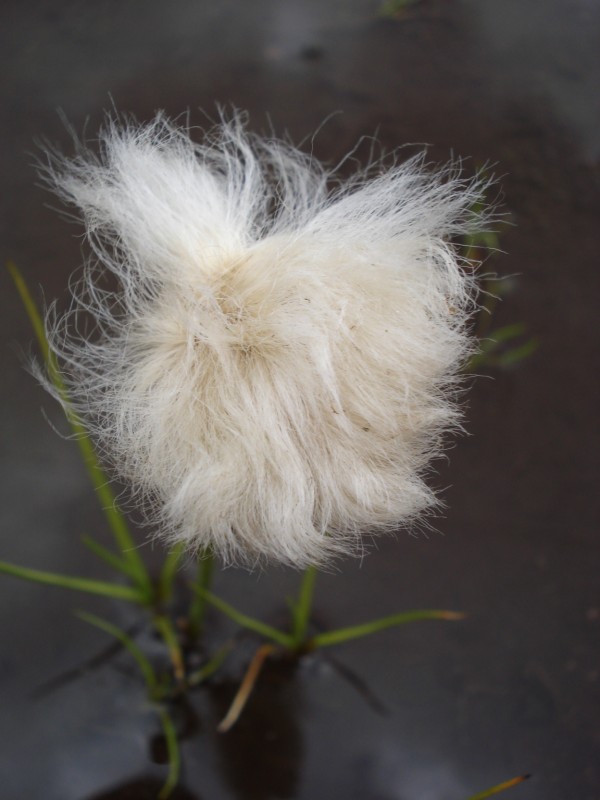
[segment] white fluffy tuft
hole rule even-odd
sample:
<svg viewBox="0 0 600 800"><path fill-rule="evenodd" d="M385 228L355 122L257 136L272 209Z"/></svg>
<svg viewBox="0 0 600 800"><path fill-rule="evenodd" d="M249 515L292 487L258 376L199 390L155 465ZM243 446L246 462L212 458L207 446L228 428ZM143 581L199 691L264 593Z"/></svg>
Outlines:
<svg viewBox="0 0 600 800"><path fill-rule="evenodd" d="M43 170L46 179L64 200L80 209L93 255L75 289L73 306L66 315L48 314L48 338L62 365L72 401L112 466L144 497L149 514L167 536L196 548L213 547L226 561L252 563L264 557L299 566L323 562L335 554L360 551L362 536L410 523L436 500L423 481L424 468L440 451L442 433L457 424L457 375L472 345L465 326L474 305L473 282L450 241L479 225L471 209L482 196L482 184L461 178L457 167L428 172L422 156L385 168L379 163L345 183L287 143L249 135L242 117L234 114L194 144L188 132L160 115L149 125L110 120L101 134L99 155L81 145L72 160L52 154ZM118 278L118 291L112 291L109 272Z"/></svg>

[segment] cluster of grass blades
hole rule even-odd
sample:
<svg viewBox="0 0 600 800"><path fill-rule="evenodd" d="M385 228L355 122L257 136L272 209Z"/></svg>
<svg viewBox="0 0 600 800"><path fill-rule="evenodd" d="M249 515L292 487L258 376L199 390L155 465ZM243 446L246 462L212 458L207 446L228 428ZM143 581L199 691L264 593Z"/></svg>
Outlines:
<svg viewBox="0 0 600 800"><path fill-rule="evenodd" d="M59 574L0 561L0 572L22 579L89 594L101 595L134 604L145 613L164 644L171 666L169 674L160 674L132 637L120 627L98 616L82 611L76 612L79 618L117 640L135 661L145 685L148 698L159 719L166 747L168 762L166 779L157 800L168 800L180 780L181 757L176 729L170 710L174 701L205 682L219 670L234 645L230 640L218 649L198 668L188 669L188 650L201 636L206 609L209 605L259 637L261 641L227 713L217 729L223 734L235 724L248 700L266 659L283 654L298 658L307 653L373 634L385 629L425 620L457 621L465 616L455 611L428 609L397 613L354 626L310 634L310 622L317 571L310 567L303 575L297 598L288 601L291 613L289 630L280 630L240 612L210 590L214 565L213 553L206 553L199 559L196 579L190 586L190 599L182 627L176 624L170 603L176 578L184 556L183 547L176 547L166 555L158 576L153 577L140 555L126 520L119 507L84 426L70 407L65 385L54 356L49 348L41 315L18 269L11 263L8 268L33 328L49 376L62 403L114 541L114 549L109 549L90 536L82 537L83 544L117 574L113 580L103 581ZM468 800L482 800L516 785L526 778L521 776L474 796Z"/></svg>
<svg viewBox="0 0 600 800"><path fill-rule="evenodd" d="M310 566L304 573L297 599L288 598L291 615L291 623L288 631L273 627L240 611L204 587L193 585L194 591L211 605L238 625L258 635L262 641L249 665L245 676L227 714L218 727L219 732L226 732L235 724L247 702L265 661L271 657L289 656L297 658L319 649L341 644L351 640L371 635L383 630L425 620L438 620L455 621L463 619L465 615L456 611L432 609L421 609L393 614L356 625L313 634L308 634L317 570Z"/></svg>
<svg viewBox="0 0 600 800"><path fill-rule="evenodd" d="M538 349L539 341L537 337L529 335L525 323L513 323L499 327L493 327L494 313L498 304L511 288L511 281L492 274L481 278L482 301L475 325L475 334L479 344L479 350L470 360L467 366L468 373L483 368L509 369L516 366L530 357ZM476 264L483 262L485 254L493 254L500 251L498 234L488 230L474 233L467 236L463 243L466 249L466 261ZM474 214L480 212L484 206L480 202L473 207Z"/></svg>
<svg viewBox="0 0 600 800"><path fill-rule="evenodd" d="M42 318L22 276L14 264L9 263L8 268L31 324L50 379L63 405L70 426L114 540L115 547L113 551L89 536L82 537L82 543L118 575L113 581L100 581L78 576L63 575L0 561L0 572L22 579L85 593L99 595L136 604L148 614L152 624L164 643L170 659L172 676L158 676L153 666L130 636L122 629L110 622L85 612L78 612L78 616L118 640L134 659L145 682L149 698L159 717L168 753L168 775L158 800L167 800L178 781L180 762L179 747L168 705L172 698L208 679L220 667L230 646L221 649L199 669L187 675L184 648L181 637L169 612L169 605L177 572L183 557L183 548L177 547L167 554L157 579L153 579L138 550L126 519L118 507L108 479L100 465L93 445L82 423L69 406L67 393L54 356L48 345ZM188 642L198 637L202 626L204 603L193 597L187 616L189 623L186 630ZM205 586L210 579L212 557L208 555L199 561L198 585Z"/></svg>

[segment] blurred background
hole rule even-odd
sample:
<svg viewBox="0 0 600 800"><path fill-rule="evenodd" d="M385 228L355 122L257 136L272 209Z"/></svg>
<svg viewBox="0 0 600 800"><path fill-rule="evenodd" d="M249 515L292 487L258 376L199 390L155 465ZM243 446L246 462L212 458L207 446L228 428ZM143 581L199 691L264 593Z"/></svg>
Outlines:
<svg viewBox="0 0 600 800"><path fill-rule="evenodd" d="M189 714L182 784L175 797L214 800L286 798L301 800L458 800L524 771L534 777L506 795L517 800L597 800L600 795L600 551L598 543L597 310L600 191L600 4L594 0L426 0L398 4L369 0L125 0L4 1L0 13L0 69L2 204L0 257L14 260L39 299L65 301L69 277L82 261L80 229L57 216L31 165L38 139L45 138L69 152L72 145L59 110L78 133L94 135L108 107L148 120L158 108L203 125L219 103L248 110L252 130L287 136L334 165L364 136L376 136L387 151L408 143L407 155L426 144L432 161L468 156L467 171L488 163L502 180L503 204L512 224L499 232L501 250L487 265L511 280L493 325L523 324L539 346L528 359L481 371L469 395L467 429L433 479L443 489L447 510L428 536L380 539L371 555L318 578L315 617L323 627L345 626L399 610L423 607L455 608L469 614L463 623L425 622L340 646L325 657L306 659L296 671L266 673L237 729L223 737L213 732L232 692L226 686L198 695ZM130 608L0 576L0 794L3 799L79 800L154 797L165 773L151 739L157 731L137 676L124 658L105 653L107 638L72 615L74 608L94 609L126 626L136 623ZM22 366L33 345L30 327L5 268L0 269L1 445L0 558L31 567L105 577L103 569L79 541L83 533L103 534L105 523L61 414ZM215 577L220 595L271 622L283 619L285 595L295 590L300 576L276 568L257 575L228 569ZM216 638L225 622L211 622Z"/></svg>

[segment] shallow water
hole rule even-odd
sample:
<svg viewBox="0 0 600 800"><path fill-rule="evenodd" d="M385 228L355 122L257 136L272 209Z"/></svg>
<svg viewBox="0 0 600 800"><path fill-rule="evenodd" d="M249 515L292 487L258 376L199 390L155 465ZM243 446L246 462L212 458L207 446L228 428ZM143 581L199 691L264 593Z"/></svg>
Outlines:
<svg viewBox="0 0 600 800"><path fill-rule="evenodd" d="M376 134L387 150L405 143L430 143L431 158L445 160L452 153L495 165L514 226L504 231L494 269L519 277L497 315L497 325L523 320L541 345L527 364L477 381L470 396L469 436L459 441L435 480L446 489L447 512L435 525L443 535L380 541L376 553L319 578L315 614L321 627L341 626L411 607L447 607L467 611L464 623L424 623L345 645L305 660L297 670L272 668L264 675L238 728L220 737L213 730L235 688L227 675L192 699L196 728L183 744L184 772L178 797L211 800L270 798L370 800L457 800L514 775L531 771L533 778L506 796L528 800L596 800L600 793L600 741L598 464L595 290L598 282L600 7L589 0L422 1L395 19L380 19L376 2L239 2L47 3L5 3L0 27L3 197L2 250L48 298L64 297L69 274L80 263L78 229L56 217L30 166L35 137L45 136L67 148L69 139L55 110L60 107L75 129L94 131L109 103L147 119L157 107L201 121L217 102L249 109L252 126L308 140L317 156L335 164L361 137ZM123 653L91 666L89 661L107 646L106 638L71 615L72 608L94 609L128 626L137 623L130 610L1 577L0 582L0 763L3 799L88 800L155 797L165 772L150 752L157 728L135 674ZM5 273L0 275L2 306L2 457L0 558L57 571L106 575L78 540L83 532L102 534L103 522L72 443L58 437L45 418L64 432L60 414L22 369L18 347L26 348L32 334ZM230 570L217 576L217 590L227 599L273 622L282 618L285 598L299 578L280 569L256 577ZM214 616L210 635L217 642L231 629Z"/></svg>

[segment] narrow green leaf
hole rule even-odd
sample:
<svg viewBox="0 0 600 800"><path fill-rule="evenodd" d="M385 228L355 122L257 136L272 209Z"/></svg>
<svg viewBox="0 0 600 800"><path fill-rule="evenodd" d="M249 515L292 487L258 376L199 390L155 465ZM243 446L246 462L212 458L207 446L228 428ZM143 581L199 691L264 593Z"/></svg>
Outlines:
<svg viewBox="0 0 600 800"><path fill-rule="evenodd" d="M522 323L514 323L493 330L488 334L488 338L486 341L490 340L496 344L504 342L522 335L525 331L525 325Z"/></svg>
<svg viewBox="0 0 600 800"><path fill-rule="evenodd" d="M187 680L187 684L190 688L196 686L210 678L222 665L232 649L233 643L229 641L218 650L213 657L200 668L189 675Z"/></svg>
<svg viewBox="0 0 600 800"><path fill-rule="evenodd" d="M102 560L114 569L131 577L131 569L129 563L112 552L88 535L82 536L82 543L92 552Z"/></svg>
<svg viewBox="0 0 600 800"><path fill-rule="evenodd" d="M480 360L485 360L489 354L495 350L498 346L498 342L491 338L485 338L479 342L478 352L476 354L473 358L473 361Z"/></svg>
<svg viewBox="0 0 600 800"><path fill-rule="evenodd" d="M490 797L518 785L529 778L531 775L523 775L497 785L485 791L472 796L467 800L485 800Z"/></svg>
<svg viewBox="0 0 600 800"><path fill-rule="evenodd" d="M464 369L465 373L470 373L488 362L489 358L488 354L482 353L480 352L469 359Z"/></svg>
<svg viewBox="0 0 600 800"><path fill-rule="evenodd" d="M158 711L166 743L169 769L166 781L158 795L158 800L168 800L175 789L178 783L181 764L181 758L177 734L171 717L165 708L159 707Z"/></svg>
<svg viewBox="0 0 600 800"><path fill-rule="evenodd" d="M191 588L205 598L207 602L215 607L239 625L272 640L281 645L288 648L294 646L294 640L292 636L240 612L232 606L216 596L209 591L197 585L192 584Z"/></svg>
<svg viewBox="0 0 600 800"><path fill-rule="evenodd" d="M478 255L478 251L482 249L493 251L499 250L499 239L496 233L489 231L479 231L464 238L463 242L467 249L466 256L467 260L474 260Z"/></svg>
<svg viewBox="0 0 600 800"><path fill-rule="evenodd" d="M50 349L46 336L43 320L35 302L19 270L13 262L8 262L7 266L30 321L50 377L63 403L68 421L74 434L92 483L98 495L101 506L118 547L131 566L131 573L138 584L147 593L149 603L152 590L151 579L137 550L125 519L117 506L115 497L109 485L108 479L100 466L92 443L84 426L70 406L67 390L59 370L56 358Z"/></svg>
<svg viewBox="0 0 600 800"><path fill-rule="evenodd" d="M152 591L152 582L139 553L124 517L116 504L116 500L105 474L100 467L92 444L83 427L75 418L71 423L81 453L93 486L96 492L103 512L118 548L130 565L131 574L135 581L145 592L150 603Z"/></svg>
<svg viewBox="0 0 600 800"><path fill-rule="evenodd" d="M147 658L139 647L131 637L122 629L98 616L83 611L79 611L75 613L79 618L100 629L117 639L128 651L136 662L142 674L148 690L150 697L154 697L157 693L158 689L158 682L155 671Z"/></svg>
<svg viewBox="0 0 600 800"><path fill-rule="evenodd" d="M516 323L492 331L479 341L479 351L471 359L470 364L470 368L479 364L488 362L490 354L497 350L501 344L519 336L525 332L525 326L521 323Z"/></svg>
<svg viewBox="0 0 600 800"><path fill-rule="evenodd" d="M19 270L13 262L9 260L7 267L26 311L39 345L44 360L48 365L51 360L51 354L45 334L45 330L41 316L24 280Z"/></svg>
<svg viewBox="0 0 600 800"><path fill-rule="evenodd" d="M416 610L391 615L366 623L319 634L312 638L309 643L311 647L315 648L336 645L357 638L364 637L391 627L398 626L418 621L435 619L442 620L458 620L464 618L464 615L458 612L442 610Z"/></svg>
<svg viewBox="0 0 600 800"><path fill-rule="evenodd" d="M531 356L537 349L539 345L539 342L537 338L533 337L522 345L508 351L497 357L496 362L502 367L506 367L511 366Z"/></svg>
<svg viewBox="0 0 600 800"><path fill-rule="evenodd" d="M292 635L296 645L300 645L303 641L306 635L312 607L312 603L317 575L317 571L314 566L310 566L305 570L302 581L297 603L293 604L292 608L293 612L293 630Z"/></svg>
<svg viewBox="0 0 600 800"><path fill-rule="evenodd" d="M0 572L19 578L30 581L88 593L102 595L137 603L143 603L144 599L139 590L133 587L77 577L67 576L23 567L2 561L0 561Z"/></svg>
<svg viewBox="0 0 600 800"><path fill-rule="evenodd" d="M501 345L523 334L527 328L519 322L493 331L484 339L480 343L480 351L473 356L469 362L468 371L483 364L504 367L511 366L528 357L537 349L539 342L537 338L533 337L521 345L505 351L497 355L496 352Z"/></svg>
<svg viewBox="0 0 600 800"><path fill-rule="evenodd" d="M498 236L495 232L491 231L483 231L480 235L480 240L483 245L490 250L497 250L499 247L499 240Z"/></svg>

